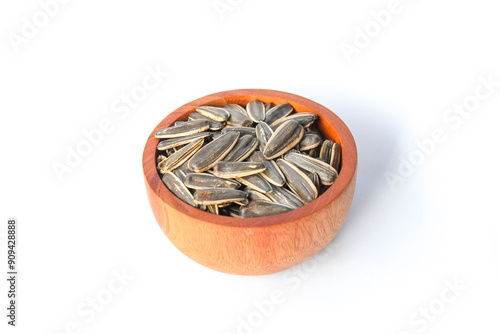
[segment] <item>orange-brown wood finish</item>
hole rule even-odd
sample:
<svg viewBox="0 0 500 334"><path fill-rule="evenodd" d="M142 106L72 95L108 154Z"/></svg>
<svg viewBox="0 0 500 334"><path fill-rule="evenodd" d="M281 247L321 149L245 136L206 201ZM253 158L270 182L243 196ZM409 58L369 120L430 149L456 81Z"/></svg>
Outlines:
<svg viewBox="0 0 500 334"><path fill-rule="evenodd" d="M147 193L152 210L160 227L174 245L187 256L205 266L226 273L245 275L258 275L274 273L294 266L313 256L328 244L340 229L348 213L354 193L357 165L357 151L353 137L346 125L332 112L320 104L299 96L279 91L256 89L241 89L212 94L187 103L171 113L157 125L147 140L143 154L143 169ZM277 104L286 102L291 104L297 112L312 112L320 115L316 125L324 137L333 140L341 145L343 157L341 171L337 180L327 191L312 202L302 207L282 214L257 218L237 218L215 215L192 207L175 197L163 184L156 169L156 148L158 141L154 136L157 131L172 125L175 121L184 120L200 105L223 106L229 103L246 104L254 99Z"/></svg>

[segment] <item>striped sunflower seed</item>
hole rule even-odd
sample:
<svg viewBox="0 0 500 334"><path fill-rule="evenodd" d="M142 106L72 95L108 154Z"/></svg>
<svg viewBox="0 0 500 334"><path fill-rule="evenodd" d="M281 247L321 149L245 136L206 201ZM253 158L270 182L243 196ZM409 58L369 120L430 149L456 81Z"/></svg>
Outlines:
<svg viewBox="0 0 500 334"><path fill-rule="evenodd" d="M228 126L245 127L249 127L251 126L253 122L252 121L247 115L242 113L239 109L232 107L228 108L223 108L228 111L230 115L226 122Z"/></svg>
<svg viewBox="0 0 500 334"><path fill-rule="evenodd" d="M215 121L197 112L193 112L188 116L188 120L192 121L197 120L205 120L209 122L209 130L214 131L220 130L221 129L225 126L225 122L221 122Z"/></svg>
<svg viewBox="0 0 500 334"><path fill-rule="evenodd" d="M275 120L270 126L276 128L284 122L285 122L292 119L300 123L304 128L308 127L314 123L317 118L316 114L304 112L305 113L298 113L294 114L281 118Z"/></svg>
<svg viewBox="0 0 500 334"><path fill-rule="evenodd" d="M269 139L264 149L263 154L266 159L273 159L278 157L284 154L298 144L301 140L303 136L304 132L304 128L297 122L292 120L286 122L279 126Z"/></svg>
<svg viewBox="0 0 500 334"><path fill-rule="evenodd" d="M269 139L272 135L273 134L273 130L271 129L267 123L263 122L259 123L258 123L255 129L256 136L259 143L259 147L260 151L264 151L266 145Z"/></svg>
<svg viewBox="0 0 500 334"><path fill-rule="evenodd" d="M197 121L192 121L186 122L182 124L171 127L166 128L155 133L155 137L161 139L165 138L169 138L182 137L205 131L209 128L209 121L199 120Z"/></svg>
<svg viewBox="0 0 500 334"><path fill-rule="evenodd" d="M210 174L202 173L190 173L185 176L184 183L188 188L193 189L200 189L223 188L228 188L237 189L242 185L240 183L234 180L227 179L223 179Z"/></svg>
<svg viewBox="0 0 500 334"><path fill-rule="evenodd" d="M234 147L229 153L222 161L235 162L240 162L246 159L256 150L258 146L258 142L256 137L252 135L242 135L238 140L238 141Z"/></svg>
<svg viewBox="0 0 500 334"><path fill-rule="evenodd" d="M317 173L309 173L308 176L318 190L319 190L320 184L320 179Z"/></svg>
<svg viewBox="0 0 500 334"><path fill-rule="evenodd" d="M247 176L260 173L265 170L265 166L263 163L245 162L228 162L220 161L215 164L213 172L215 176L222 178L234 178Z"/></svg>
<svg viewBox="0 0 500 334"><path fill-rule="evenodd" d="M248 194L244 191L233 189L226 189L215 188L211 189L203 189L195 191L193 196L195 204L210 205L217 205L231 202L240 201L246 199Z"/></svg>
<svg viewBox="0 0 500 334"><path fill-rule="evenodd" d="M313 158L307 155L294 153L290 153L284 158L289 162L298 167L311 173L317 173L320 179L322 185L331 185L336 179L338 175L337 171L330 165L319 159Z"/></svg>
<svg viewBox="0 0 500 334"><path fill-rule="evenodd" d="M215 121L222 122L223 122L227 121L230 116L230 114L226 109L218 107L208 106L201 106L196 108L196 111L206 117Z"/></svg>
<svg viewBox="0 0 500 334"><path fill-rule="evenodd" d="M271 185L272 189L273 190L265 195L272 200L270 201L287 206L293 209L303 206L303 202L293 193L285 188Z"/></svg>
<svg viewBox="0 0 500 334"><path fill-rule="evenodd" d="M184 184L176 175L171 172L168 172L163 175L162 180L166 186L173 194L186 203L196 208L196 204L194 198L190 191L188 190Z"/></svg>
<svg viewBox="0 0 500 334"><path fill-rule="evenodd" d="M266 169L262 172L260 174L264 179L270 183L280 187L285 184L285 178L281 171L274 160L269 160L265 159L261 151L256 151L250 156L249 161L263 163Z"/></svg>
<svg viewBox="0 0 500 334"><path fill-rule="evenodd" d="M238 132L242 135L248 134L255 135L255 128L251 127L235 127L237 126L232 127L226 126L227 127L223 128L221 132L223 135L229 132Z"/></svg>
<svg viewBox="0 0 500 334"><path fill-rule="evenodd" d="M291 210L291 208L280 204L274 203L265 202L257 201L251 201L247 206L242 208L240 212L241 217L246 218L258 217L274 215L287 212Z"/></svg>
<svg viewBox="0 0 500 334"><path fill-rule="evenodd" d="M265 105L265 111L266 113L275 106L275 104L271 102L267 103Z"/></svg>
<svg viewBox="0 0 500 334"><path fill-rule="evenodd" d="M159 171L163 174L173 170L181 165L200 149L204 142L204 138L202 138L192 142L173 154L165 160L159 163L158 166Z"/></svg>
<svg viewBox="0 0 500 334"><path fill-rule="evenodd" d="M259 174L254 174L249 176L241 177L236 177L235 179L242 184L255 190L264 193L268 193L272 191L271 185Z"/></svg>
<svg viewBox="0 0 500 334"><path fill-rule="evenodd" d="M303 137L299 143L299 150L301 151L305 151L313 149L317 147L321 144L322 140L318 133L314 132L315 131L311 131L309 132L305 132L303 136Z"/></svg>
<svg viewBox="0 0 500 334"><path fill-rule="evenodd" d="M195 153L188 162L188 166L191 171L198 172L202 172L207 170L213 167L216 163L224 158L232 149L235 145L239 137L239 132L228 132L230 133L224 134L206 145Z"/></svg>
<svg viewBox="0 0 500 334"><path fill-rule="evenodd" d="M261 101L255 100L248 103L247 106L246 110L249 117L253 122L258 123L263 122L266 116L265 106Z"/></svg>
<svg viewBox="0 0 500 334"><path fill-rule="evenodd" d="M266 112L265 121L266 123L271 124L278 119L288 116L293 110L293 108L290 104L286 103L285 103L278 105L270 109Z"/></svg>
<svg viewBox="0 0 500 334"><path fill-rule="evenodd" d="M165 150L169 149L183 145L189 144L189 143L198 139L203 138L210 136L210 132L200 132L202 133L197 133L195 134L182 137L173 138L160 141L157 146L157 150Z"/></svg>
<svg viewBox="0 0 500 334"><path fill-rule="evenodd" d="M306 174L301 171L294 165L289 162L282 159L278 159L277 163L279 167L282 171L286 178L288 187L305 203L308 203L314 200L318 195L318 190Z"/></svg>
<svg viewBox="0 0 500 334"><path fill-rule="evenodd" d="M237 104L228 104L224 106L224 109L228 110L232 110L237 111L248 117L248 115L246 109L241 106Z"/></svg>
<svg viewBox="0 0 500 334"><path fill-rule="evenodd" d="M264 201L271 202L270 196L269 198L267 195L267 194L257 191L247 186L244 190L244 191L248 193L248 199L251 201Z"/></svg>

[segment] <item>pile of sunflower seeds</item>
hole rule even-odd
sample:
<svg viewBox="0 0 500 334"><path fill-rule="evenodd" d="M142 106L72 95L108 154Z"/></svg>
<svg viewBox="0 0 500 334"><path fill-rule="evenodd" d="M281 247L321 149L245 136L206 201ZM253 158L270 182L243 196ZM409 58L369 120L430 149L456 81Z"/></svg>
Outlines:
<svg viewBox="0 0 500 334"><path fill-rule="evenodd" d="M188 116L188 121L178 121L172 126L159 131L154 136L160 140L157 146L157 168L163 182L170 191L189 205L211 213L236 217L257 217L278 214L292 210L312 201L325 191L336 179L341 166L341 146L330 140L324 140L314 126L317 116L313 113L293 113L293 107L287 103L276 105L255 100L247 104L245 108L237 104L228 104L223 107L201 106Z"/></svg>

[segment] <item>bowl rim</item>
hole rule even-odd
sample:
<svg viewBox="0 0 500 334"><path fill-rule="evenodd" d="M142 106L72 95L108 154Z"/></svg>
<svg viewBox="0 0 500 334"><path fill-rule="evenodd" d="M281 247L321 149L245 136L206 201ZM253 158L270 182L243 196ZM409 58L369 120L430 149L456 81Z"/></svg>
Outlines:
<svg viewBox="0 0 500 334"><path fill-rule="evenodd" d="M144 149L142 158L143 172L146 184L157 198L165 205L197 220L219 225L237 227L258 227L276 225L287 223L300 219L324 208L339 197L346 189L356 175L357 163L357 148L353 137L347 126L334 112L320 104L304 97L290 93L275 90L263 89L234 89L210 94L194 100L183 105L171 112L156 126L147 139ZM273 98L286 100L293 105L301 105L314 111L335 129L339 137L342 150L342 168L336 181L321 195L313 201L299 208L283 213L270 216L250 218L239 218L212 214L208 212L195 208L184 202L171 193L163 183L156 169L156 147L159 140L153 136L156 132L171 125L188 113L193 112L196 106L207 105L214 101L228 98L232 99L240 97L247 98L247 96ZM149 172L152 168L156 172Z"/></svg>

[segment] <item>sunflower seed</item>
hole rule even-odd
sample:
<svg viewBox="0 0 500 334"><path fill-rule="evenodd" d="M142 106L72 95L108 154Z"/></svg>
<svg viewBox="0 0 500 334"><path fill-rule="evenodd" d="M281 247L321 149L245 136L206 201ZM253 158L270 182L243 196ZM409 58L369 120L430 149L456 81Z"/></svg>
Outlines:
<svg viewBox="0 0 500 334"><path fill-rule="evenodd" d="M282 171L286 178L288 187L300 198L303 202L308 203L315 199L318 195L318 191L308 176L301 171L294 165L289 162L282 159L278 159L277 163L279 167Z"/></svg>
<svg viewBox="0 0 500 334"><path fill-rule="evenodd" d="M260 173L265 170L265 166L263 163L243 162L225 162L221 161L216 163L214 167L214 175L218 177L225 178L229 178L242 177Z"/></svg>
<svg viewBox="0 0 500 334"><path fill-rule="evenodd" d="M195 134L182 137L168 139L160 141L157 146L157 150L165 150L183 145L187 144L198 139L203 138L210 136L210 132L200 132L202 133L197 133Z"/></svg>
<svg viewBox="0 0 500 334"><path fill-rule="evenodd" d="M227 121L230 116L230 114L226 109L218 107L208 106L201 106L196 108L196 111L206 117L215 121L222 122Z"/></svg>
<svg viewBox="0 0 500 334"><path fill-rule="evenodd" d="M270 137L272 136L273 132L267 123L263 122L259 123L258 123L255 129L256 136L259 143L259 149L264 152L264 149Z"/></svg>
<svg viewBox="0 0 500 334"><path fill-rule="evenodd" d="M321 144L322 140L318 133L311 131L309 132L305 132L299 144L299 149L300 151L304 151L313 149L317 147Z"/></svg>
<svg viewBox="0 0 500 334"><path fill-rule="evenodd" d="M317 173L309 173L308 176L309 178L313 183L318 190L319 190L320 184L320 179Z"/></svg>
<svg viewBox="0 0 500 334"><path fill-rule="evenodd" d="M334 142L332 149L332 157L330 163L331 166L338 172L340 172L342 155L341 151L341 147L339 144L335 143Z"/></svg>
<svg viewBox="0 0 500 334"><path fill-rule="evenodd" d="M228 126L245 127L249 127L252 125L252 121L247 115L242 113L242 112L235 108L229 107L231 108L224 108L229 112L230 116L226 122Z"/></svg>
<svg viewBox="0 0 500 334"><path fill-rule="evenodd" d="M286 156L286 161L291 163L296 166L300 167L301 169L306 170L311 173L317 173L320 179L322 185L331 185L336 179L338 175L337 171L330 165L319 159L313 158L303 154L291 153Z"/></svg>
<svg viewBox="0 0 500 334"><path fill-rule="evenodd" d="M244 207L240 210L241 217L245 218L258 217L273 215L283 213L291 210L291 208L280 204L274 203L255 201L251 201L248 206Z"/></svg>
<svg viewBox="0 0 500 334"><path fill-rule="evenodd" d="M289 120L278 127L269 139L267 143L263 152L265 159L273 159L278 157L285 153L299 143L303 136L304 132L304 128L297 122L293 120Z"/></svg>
<svg viewBox="0 0 500 334"><path fill-rule="evenodd" d="M266 194L267 197L271 199L271 201L280 204L290 207L294 209L303 206L303 202L293 193L287 189L282 187L278 187L271 184L272 191Z"/></svg>
<svg viewBox="0 0 500 334"><path fill-rule="evenodd" d="M243 190L248 193L248 199L251 201L257 201L255 200L261 201L265 201L269 202L271 201L270 197L266 196L268 195L258 191L257 191L249 187L247 187Z"/></svg>
<svg viewBox="0 0 500 334"><path fill-rule="evenodd" d="M240 177L236 177L235 179L242 184L255 190L263 193L267 193L271 191L272 189L270 184L259 174L248 175L250 176Z"/></svg>
<svg viewBox="0 0 500 334"><path fill-rule="evenodd" d="M309 151L309 156L313 157L314 158L319 158L320 150L321 150L321 146L318 146L314 148Z"/></svg>
<svg viewBox="0 0 500 334"><path fill-rule="evenodd" d="M159 171L163 174L172 170L178 167L190 158L194 154L195 154L198 149L200 149L204 142L204 138L202 138L192 142L184 147L180 150L175 153L165 160L161 162L158 166Z"/></svg>
<svg viewBox="0 0 500 334"><path fill-rule="evenodd" d="M188 120L192 121L197 120L205 120L209 122L209 130L216 131L221 129L225 126L225 122L221 122L215 121L197 112L193 112L188 116Z"/></svg>
<svg viewBox="0 0 500 334"><path fill-rule="evenodd" d="M183 170L179 169L176 169L171 172L178 177L182 182L185 182L186 174Z"/></svg>
<svg viewBox="0 0 500 334"><path fill-rule="evenodd" d="M240 183L234 180L226 179L219 178L215 176L210 174L200 173L189 173L185 178L184 183L188 188L195 189L200 189L223 188L228 188L237 189L242 185Z"/></svg>
<svg viewBox="0 0 500 334"><path fill-rule="evenodd" d="M275 106L275 104L271 102L267 103L265 105L265 111L266 113Z"/></svg>
<svg viewBox="0 0 500 334"><path fill-rule="evenodd" d="M200 120L196 121L191 121L175 126L166 128L155 133L155 138L170 138L181 137L191 135L197 133L203 132L209 128L209 121Z"/></svg>
<svg viewBox="0 0 500 334"><path fill-rule="evenodd" d="M283 103L272 108L266 112L265 121L266 123L271 124L278 119L281 118L288 116L293 110L293 108L290 104L286 103Z"/></svg>
<svg viewBox="0 0 500 334"><path fill-rule="evenodd" d="M326 139L321 146L320 155L319 153L319 158L329 164L331 164L332 153L333 151L332 150L334 142L328 139Z"/></svg>
<svg viewBox="0 0 500 334"><path fill-rule="evenodd" d="M258 144L257 138L252 135L244 135L239 138L238 141L234 147L229 153L223 160L229 162L239 162L244 160L250 156L257 148Z"/></svg>
<svg viewBox="0 0 500 334"><path fill-rule="evenodd" d="M246 109L241 106L237 104L226 104L224 107L224 109L229 110L233 110L239 112L244 115L248 117L248 115Z"/></svg>
<svg viewBox="0 0 500 334"><path fill-rule="evenodd" d="M260 101L256 100L249 102L246 107L247 113L249 117L253 122L258 123L263 122L266 116L266 113L264 104Z"/></svg>
<svg viewBox="0 0 500 334"><path fill-rule="evenodd" d="M314 123L317 118L316 114L304 112L305 113L298 113L287 116L276 120L272 123L271 122L269 126L277 128L282 123L292 119L295 120L301 124L304 128L308 127L312 124Z"/></svg>
<svg viewBox="0 0 500 334"><path fill-rule="evenodd" d="M213 167L216 163L224 158L231 150L235 145L239 137L239 132L230 132L226 134L219 137L206 145L193 155L189 161L188 164L189 169L195 172L202 172L207 170Z"/></svg>
<svg viewBox="0 0 500 334"><path fill-rule="evenodd" d="M198 190L193 194L195 204L214 205L223 204L225 203L239 201L243 200L247 198L247 193L243 191L234 189L212 189L206 189Z"/></svg>
<svg viewBox="0 0 500 334"><path fill-rule="evenodd" d="M264 179L270 183L280 187L285 184L285 178L275 161L265 159L261 151L256 151L250 156L249 161L254 162L258 162L263 163L266 169L262 172L260 174Z"/></svg>
<svg viewBox="0 0 500 334"><path fill-rule="evenodd" d="M183 183L177 176L170 172L168 172L163 175L162 180L165 185L173 194L186 203L192 206L196 207L196 204L194 200L193 196L189 190L185 186Z"/></svg>
<svg viewBox="0 0 500 334"><path fill-rule="evenodd" d="M255 135L255 128L251 127L231 127L225 126L227 127L223 128L221 132L223 135L229 132L238 132L242 135L248 134Z"/></svg>

